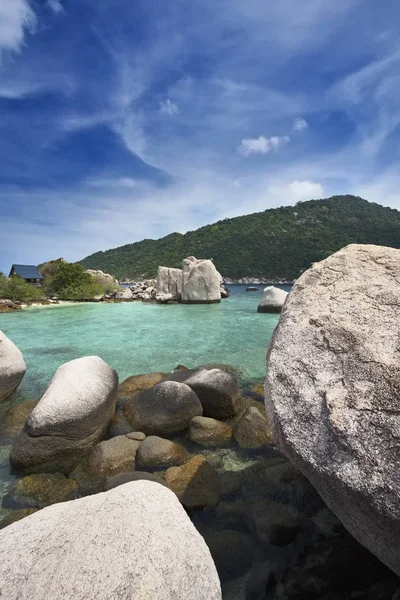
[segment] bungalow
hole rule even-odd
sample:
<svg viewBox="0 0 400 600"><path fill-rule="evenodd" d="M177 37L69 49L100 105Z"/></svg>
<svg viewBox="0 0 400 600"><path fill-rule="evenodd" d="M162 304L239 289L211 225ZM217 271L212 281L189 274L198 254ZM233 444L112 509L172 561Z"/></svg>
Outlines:
<svg viewBox="0 0 400 600"><path fill-rule="evenodd" d="M41 287L44 278L39 272L37 267L32 265L21 265L13 264L9 274L9 277L16 275L20 277L30 284L36 287Z"/></svg>

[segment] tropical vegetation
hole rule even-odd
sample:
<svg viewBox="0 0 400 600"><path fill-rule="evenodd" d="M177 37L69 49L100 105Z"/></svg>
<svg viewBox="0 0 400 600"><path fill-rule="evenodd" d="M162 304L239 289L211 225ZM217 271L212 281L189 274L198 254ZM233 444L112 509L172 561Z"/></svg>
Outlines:
<svg viewBox="0 0 400 600"><path fill-rule="evenodd" d="M352 243L375 244L400 248L400 212L354 196L347 195L318 200L312 200L244 216L224 220L184 234L174 233L157 240L148 239L90 255L79 262L87 269L100 269L121 279L133 279L143 277L154 277L159 265L179 267L184 257L193 255L199 258L212 258L218 269L224 277L237 278L245 276L264 277L274 280L291 280L297 277L314 262L325 258L342 247Z"/></svg>

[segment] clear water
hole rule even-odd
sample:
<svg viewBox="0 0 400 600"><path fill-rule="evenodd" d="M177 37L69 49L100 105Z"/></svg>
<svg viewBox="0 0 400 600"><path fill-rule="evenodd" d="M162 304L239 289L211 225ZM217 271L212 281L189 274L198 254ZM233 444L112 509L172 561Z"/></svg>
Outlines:
<svg viewBox="0 0 400 600"><path fill-rule="evenodd" d="M231 298L222 300L220 304L204 305L157 305L150 303L90 303L33 308L0 315L0 328L21 350L27 365L27 372L22 383L14 397L13 401L40 397L56 369L64 362L87 355L98 355L116 370L121 381L130 375L155 371L169 372L181 363L191 367L207 363L228 363L241 369L243 382L261 381L265 375L266 365L265 359L267 347L278 320L278 315L257 313L257 306L262 294L263 286L256 292L245 292L245 286L231 285Z"/></svg>

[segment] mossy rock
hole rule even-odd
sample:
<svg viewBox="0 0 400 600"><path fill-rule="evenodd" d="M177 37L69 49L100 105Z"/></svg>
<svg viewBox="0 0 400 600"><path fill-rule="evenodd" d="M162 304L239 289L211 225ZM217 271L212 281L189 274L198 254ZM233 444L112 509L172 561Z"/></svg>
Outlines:
<svg viewBox="0 0 400 600"><path fill-rule="evenodd" d="M38 508L25 508L23 509L13 510L0 521L0 529L1 529L30 515L37 512Z"/></svg>
<svg viewBox="0 0 400 600"><path fill-rule="evenodd" d="M70 479L59 473L53 474L42 473L30 475L17 480L14 484L11 490L3 500L3 506L11 508L42 508L60 502L72 500L77 497L78 489L78 485L74 480Z"/></svg>
<svg viewBox="0 0 400 600"><path fill-rule="evenodd" d="M132 398L137 392L146 390L151 388L167 376L165 373L157 372L151 372L153 373L134 375L126 379L119 385L118 392L117 401L123 401Z"/></svg>

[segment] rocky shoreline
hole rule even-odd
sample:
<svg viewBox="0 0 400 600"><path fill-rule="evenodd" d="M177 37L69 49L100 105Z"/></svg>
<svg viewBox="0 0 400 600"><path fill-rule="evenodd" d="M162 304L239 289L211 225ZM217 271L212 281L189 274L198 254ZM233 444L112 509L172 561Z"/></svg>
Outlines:
<svg viewBox="0 0 400 600"><path fill-rule="evenodd" d="M165 598L173 588L178 597L221 600L272 600L276 598L318 600L398 600L398 515L397 440L399 276L399 250L353 244L311 268L300 279L284 302L283 312L270 345L265 396L262 383L249 390L240 387L236 371L228 365L179 366L173 371L133 375L119 384L117 373L99 357L89 356L65 363L58 369L41 399L10 405L1 422L2 443L11 444L10 465L17 478L2 501L10 511L0 526L0 576L10 599L28 596L34 600L50 585L53 598L71 597L71 580L56 574L54 565L65 559L64 548L71 548L81 559L73 564L77 587L72 597L83 600L92 588L101 600L135 589L138 600ZM20 351L2 334L0 341L0 395L7 400L23 378L26 367ZM169 559L175 548L182 548L182 531L188 541L177 562ZM166 575L162 588L147 588L160 572ZM144 550L141 557L134 551L138 571L131 563L132 546ZM37 565L26 582L25 572L31 560ZM100 558L95 547L108 547ZM165 513L161 532L156 524ZM143 570L151 574L143 580ZM99 576L93 564L103 571Z"/></svg>

